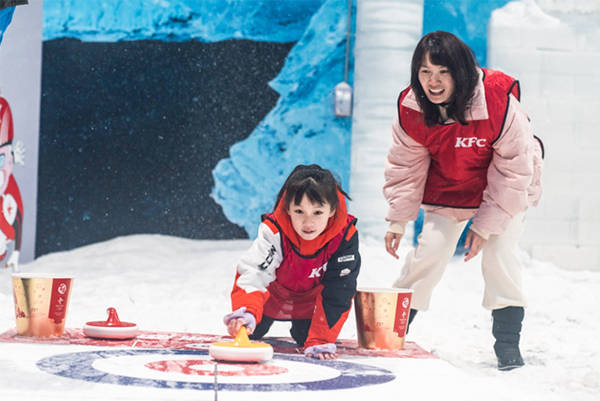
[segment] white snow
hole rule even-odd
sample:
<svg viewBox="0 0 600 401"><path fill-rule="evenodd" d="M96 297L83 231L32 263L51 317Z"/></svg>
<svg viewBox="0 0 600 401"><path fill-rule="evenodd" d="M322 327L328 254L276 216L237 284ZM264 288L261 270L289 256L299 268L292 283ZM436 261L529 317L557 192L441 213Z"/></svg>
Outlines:
<svg viewBox="0 0 600 401"><path fill-rule="evenodd" d="M547 27L555 27L560 25L560 20L545 13L534 0L525 0L521 1L515 1L508 4L505 7L494 10L494 23L498 26L518 27L534 25L536 28Z"/></svg>
<svg viewBox="0 0 600 401"><path fill-rule="evenodd" d="M595 299L600 291L600 272L570 271L551 264L531 260L523 252L524 280L530 304L526 311L521 346L527 366L510 372L498 372L492 348L491 315L480 306L483 286L480 269L480 256L465 264L459 257L452 261L434 294L431 310L418 314L407 337L453 366L450 381L461 380L467 394L485 394L488 401L503 400L596 400L600 390L600 345L596 339L600 329L600 313ZM178 331L225 334L221 318L230 308L229 293L233 280L236 260L251 244L246 240L218 241L200 241L157 235L133 235L64 252L47 255L21 267L24 272L73 275L74 281L67 317L67 327L82 327L86 321L106 319L106 307L115 306L122 320L135 322L143 330ZM31 370L36 385L29 385L19 368L28 355L19 356L26 347L17 343L1 345L6 352L0 353L0 395L2 400L33 399L65 380L48 375L36 376ZM362 269L359 279L359 286L388 287L403 264L387 255L381 239L362 235L361 240ZM411 386L423 386L423 394L434 395L444 399L463 399L448 382L448 365L419 359L411 363L391 359L382 362L404 369ZM0 333L14 327L15 323L10 271L0 271ZM94 385L94 395L108 400L115 394L136 399L161 399L164 389L145 389L124 395L115 391L113 385ZM342 338L357 338L353 312L341 333ZM46 346L43 352L76 352L78 346ZM363 400L360 390L339 390L339 395L351 400ZM286 336L288 328L285 323L276 323L268 335ZM77 389L89 391L89 384L70 389L68 399L77 399ZM389 399L401 397L407 386L403 383ZM405 240L401 245L401 255L408 253L409 245ZM178 399L178 393L167 393L164 399ZM283 394L291 400L300 395ZM211 399L211 394L203 394L204 399ZM378 392L376 384L370 391Z"/></svg>

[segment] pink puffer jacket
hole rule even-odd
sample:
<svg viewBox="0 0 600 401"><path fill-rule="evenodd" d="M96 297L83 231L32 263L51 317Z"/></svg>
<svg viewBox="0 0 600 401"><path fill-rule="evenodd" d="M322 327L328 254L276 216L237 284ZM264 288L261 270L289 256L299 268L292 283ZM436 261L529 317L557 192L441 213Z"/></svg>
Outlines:
<svg viewBox="0 0 600 401"><path fill-rule="evenodd" d="M423 205L423 209L461 220L472 218L472 229L486 239L492 234L501 234L512 217L531 206L536 206L541 196L542 150L541 143L534 135L529 121L518 100L511 95L504 127L499 139L493 145L493 156L487 172L487 185L483 194L483 199L478 209L457 209L438 206ZM404 223L416 219L422 201L430 160L430 156L428 150L405 133L396 117L393 124L393 141L387 156L383 192L390 207L385 220ZM472 105L466 114L468 120L487 118L487 111L483 84L481 80L475 91ZM412 91L403 100L403 105L419 110Z"/></svg>

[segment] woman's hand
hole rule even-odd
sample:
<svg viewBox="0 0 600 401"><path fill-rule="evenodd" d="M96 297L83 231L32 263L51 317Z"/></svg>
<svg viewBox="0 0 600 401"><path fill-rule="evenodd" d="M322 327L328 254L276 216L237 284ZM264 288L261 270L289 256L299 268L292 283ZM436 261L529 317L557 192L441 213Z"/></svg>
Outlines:
<svg viewBox="0 0 600 401"><path fill-rule="evenodd" d="M467 262L478 254L485 244L486 240L482 237L473 231L469 229L465 242L465 248L469 249L465 256L464 261Z"/></svg>
<svg viewBox="0 0 600 401"><path fill-rule="evenodd" d="M403 234L394 233L389 231L385 234L385 239L386 251L391 255L397 259L399 259L399 257L396 252L398 249L400 242L402 238Z"/></svg>

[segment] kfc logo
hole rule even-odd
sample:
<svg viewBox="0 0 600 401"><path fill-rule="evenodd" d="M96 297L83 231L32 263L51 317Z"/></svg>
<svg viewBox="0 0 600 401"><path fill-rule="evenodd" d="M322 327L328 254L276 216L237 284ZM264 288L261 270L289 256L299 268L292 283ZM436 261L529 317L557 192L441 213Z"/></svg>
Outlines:
<svg viewBox="0 0 600 401"><path fill-rule="evenodd" d="M487 141L488 140L475 137L458 137L455 146L455 148L470 148L474 145L478 147L485 147Z"/></svg>

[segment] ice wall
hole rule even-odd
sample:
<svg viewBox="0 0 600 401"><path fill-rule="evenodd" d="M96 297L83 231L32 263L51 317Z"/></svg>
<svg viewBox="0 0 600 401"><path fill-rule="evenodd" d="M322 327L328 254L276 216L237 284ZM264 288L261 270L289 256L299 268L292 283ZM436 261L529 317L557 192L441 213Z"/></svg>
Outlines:
<svg viewBox="0 0 600 401"><path fill-rule="evenodd" d="M600 169L598 162L600 139L598 133L597 116L600 109L600 71L597 67L600 63L600 1L583 1L527 0L511 3L493 13L490 23L488 50L490 67L500 69L519 78L521 82L523 105L530 114L537 134L544 140L546 151L542 201L538 207L530 210L522 243L535 259L546 260L571 269L600 269L600 185Z"/></svg>
<svg viewBox="0 0 600 401"><path fill-rule="evenodd" d="M385 220L388 207L382 193L384 181L384 165L387 152L391 143L391 125L395 112L395 104L399 93L410 81L410 62L414 47L422 35L423 11L423 0L357 0L355 59L355 88L354 111L352 126L352 148L350 189L353 200L350 204L350 210L357 215L360 233L382 239L389 224Z"/></svg>
<svg viewBox="0 0 600 401"><path fill-rule="evenodd" d="M243 39L276 42L292 42L297 40L303 33L311 17L325 0L302 0L301 4L294 0L273 1L269 0L152 0L148 1L128 0L45 0L44 5L44 21L43 30L44 40L67 37L96 42L112 42L122 40L137 40L150 39L172 41L200 40L210 42L232 39Z"/></svg>
<svg viewBox="0 0 600 401"><path fill-rule="evenodd" d="M459 37L472 48L480 65L487 66L487 38L488 24L492 11L507 4L510 0L456 0L452 1L444 0L424 0L423 11L424 15L423 26L423 34L438 30L443 30L453 33Z"/></svg>
<svg viewBox="0 0 600 401"><path fill-rule="evenodd" d="M45 1L44 40L71 37L86 41L113 41L150 39L171 41L245 39L259 41L296 42L281 72L269 85L281 95L277 105L246 139L231 148L230 157L219 162L213 172L215 184L211 197L218 203L229 220L244 227L250 237L255 236L261 214L272 210L275 196L286 176L298 163L317 163L333 171L347 190L349 184L350 118L335 118L333 111L333 87L344 79L344 63L347 22L348 0L290 0L282 1L262 0L250 1L244 0L210 1L181 0L140 2L132 0L88 0L84 2L73 0ZM352 82L352 64L349 68L349 81Z"/></svg>
<svg viewBox="0 0 600 401"><path fill-rule="evenodd" d="M340 181L343 188L348 189L350 169L350 118L337 118L333 112L333 87L344 78L344 64L347 23L347 0L328 0L312 18L304 34L291 51L281 72L270 86L281 95L279 102L247 139L231 147L230 158L220 161L213 172L215 184L212 196L221 205L226 216L232 221L244 227L251 238L255 236L261 214L272 210L276 194L287 176L298 163L316 163L333 171ZM349 65L351 84L353 65Z"/></svg>
<svg viewBox="0 0 600 401"><path fill-rule="evenodd" d="M0 11L0 43L1 43L5 32L9 25L12 20L12 17L14 13L15 8L13 7L8 7L10 8L5 8L1 10Z"/></svg>

